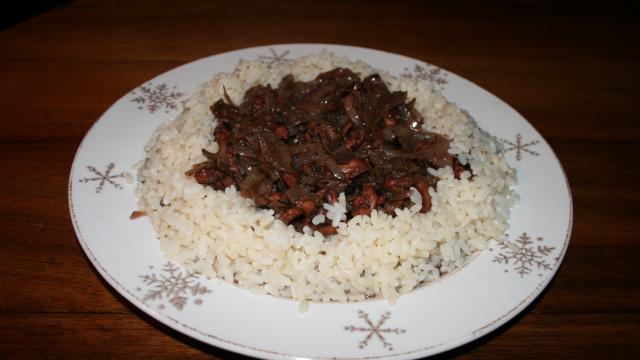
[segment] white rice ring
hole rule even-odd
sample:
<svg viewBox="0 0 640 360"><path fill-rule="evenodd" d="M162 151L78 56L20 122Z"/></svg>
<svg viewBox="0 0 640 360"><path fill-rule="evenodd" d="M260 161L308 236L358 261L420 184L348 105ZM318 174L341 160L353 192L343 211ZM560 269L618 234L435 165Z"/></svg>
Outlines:
<svg viewBox="0 0 640 360"><path fill-rule="evenodd" d="M161 247L168 258L210 277L218 277L259 294L270 294L302 301L359 301L371 296L386 298L393 302L397 297L464 265L475 251L486 248L490 240L505 233L510 210L517 200L515 171L507 165L498 142L479 128L467 113L446 100L429 82L416 79L397 78L376 70L364 63L322 51L270 68L258 61L241 61L234 72L217 74L194 94L176 119L160 126L146 147L146 158L139 170L137 192L140 209L146 211L159 235ZM257 209L251 200L243 198L233 187L220 191L200 185L184 174L193 164L205 160L200 149L217 152L218 148L212 136L216 123L208 107L223 95L223 85L233 101L239 104L246 89L259 84L276 85L284 75L293 74L296 79L309 81L319 73L339 66L350 68L362 77L378 72L391 90L407 91L410 98L416 98L416 108L425 118L425 129L445 135L451 140L449 153L463 155L475 175L470 181L468 174L457 181L450 167L430 171L440 178L436 189L430 189L432 208L427 214L420 214L417 206L396 211L396 218L375 210L370 216L356 216L347 223L340 223L336 235L325 237L319 233L300 233L275 218L272 210Z"/></svg>

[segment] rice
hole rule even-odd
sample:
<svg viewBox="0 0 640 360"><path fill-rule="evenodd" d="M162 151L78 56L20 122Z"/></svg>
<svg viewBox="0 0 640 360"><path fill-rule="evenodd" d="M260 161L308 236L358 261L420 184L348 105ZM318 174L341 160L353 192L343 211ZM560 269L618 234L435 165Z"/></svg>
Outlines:
<svg viewBox="0 0 640 360"><path fill-rule="evenodd" d="M258 61L240 61L234 72L217 74L202 86L187 102L182 113L174 120L160 126L145 148L146 155L138 170L137 194L140 209L146 211L159 236L160 245L167 258L210 277L217 277L258 294L267 294L299 300L303 309L312 301L357 301L372 297L386 298L393 303L397 297L463 266L473 253L486 248L491 240L505 233L510 210L517 200L515 171L507 165L498 142L477 126L469 114L447 101L428 81L395 77L379 71L360 61L353 61L324 51L270 68ZM208 107L223 95L223 86L234 103L240 103L246 89L259 84L277 85L281 78L290 73L300 80L309 81L319 73L339 66L349 68L363 77L378 71L391 90L406 90L410 98L416 98L416 108L425 118L424 129L445 135L451 140L449 151L472 169L473 176L467 171L457 180L450 167L427 170L441 179L435 188L429 188L433 206L427 214L420 213L421 199L419 192L411 190L412 207L396 210L396 217L375 210L368 216L356 216L346 222L346 201L343 193L335 204L324 204L328 218L337 229L337 234L327 237L306 227L301 233L275 218L274 211L256 208L250 199L243 198L233 186L221 191L203 186L183 174L195 163L206 160L201 151L217 152L218 147L213 138L213 130L217 124ZM314 224L325 220L313 218Z"/></svg>
<svg viewBox="0 0 640 360"><path fill-rule="evenodd" d="M338 201L333 204L329 204L327 203L323 204L323 208L327 211L326 217L332 221L332 226L335 227L339 226L341 222L347 218L346 214L347 210L346 205L346 198L344 193L339 193Z"/></svg>

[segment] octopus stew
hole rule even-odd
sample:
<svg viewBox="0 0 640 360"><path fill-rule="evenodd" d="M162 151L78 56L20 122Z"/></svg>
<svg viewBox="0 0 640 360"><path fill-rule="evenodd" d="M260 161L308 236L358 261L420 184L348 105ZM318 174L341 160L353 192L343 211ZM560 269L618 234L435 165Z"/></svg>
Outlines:
<svg viewBox="0 0 640 360"><path fill-rule="evenodd" d="M374 208L395 216L395 209L412 206L410 188L415 188L421 195L421 212L428 212L431 206L430 186L435 186L439 179L428 172L428 168L452 167L456 177L469 168L448 152L449 142L445 137L422 129L423 118L414 107L415 99L408 101L406 92L397 91L391 92L378 75L374 74L362 79L348 68L337 68L321 74L309 82L297 81L290 75L284 77L276 89L260 85L247 89L242 103L236 106L226 94L211 106L212 113L219 122L213 133L220 149L217 153L203 152L208 160L194 165L185 175L194 177L198 183L220 189L233 185L238 188L242 196L253 199L256 206L273 209L279 219L301 231L306 227L326 235L335 234L336 228L323 216L327 211L322 205L336 203L340 193L345 193L347 219L360 215L369 215Z"/></svg>

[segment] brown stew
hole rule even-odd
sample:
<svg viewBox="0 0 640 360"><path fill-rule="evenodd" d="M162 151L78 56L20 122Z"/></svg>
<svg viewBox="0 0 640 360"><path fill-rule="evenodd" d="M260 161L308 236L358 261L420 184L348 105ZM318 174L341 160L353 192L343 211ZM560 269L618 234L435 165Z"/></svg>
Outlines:
<svg viewBox="0 0 640 360"><path fill-rule="evenodd" d="M427 172L428 167L436 168L451 166L457 178L468 167L460 164L456 157L448 153L449 142L445 137L422 129L423 118L414 108L415 99L408 101L406 92L391 92L377 73L362 79L348 68L338 68L321 74L309 82L296 81L291 74L284 77L276 89L266 86L256 86L247 90L242 103L236 106L226 94L211 106L212 113L219 122L213 133L220 150L215 154L202 150L208 160L195 165L186 174L194 177L198 183L220 189L233 185L239 190L242 196L253 199L256 206L273 209L279 219L301 231L306 226L327 235L334 234L336 230L327 218L323 223L313 224L312 217L327 213L321 204L336 202L340 193L345 193L347 205L347 220L358 215L369 215L374 208L393 215L395 209L411 206L410 187L414 187L422 196L422 212L428 212L431 206L431 198L427 190L439 180Z"/></svg>

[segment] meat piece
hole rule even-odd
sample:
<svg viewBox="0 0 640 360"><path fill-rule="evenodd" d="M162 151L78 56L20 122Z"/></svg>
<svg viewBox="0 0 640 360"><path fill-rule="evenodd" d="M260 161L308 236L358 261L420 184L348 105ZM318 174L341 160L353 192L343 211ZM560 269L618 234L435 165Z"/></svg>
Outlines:
<svg viewBox="0 0 640 360"><path fill-rule="evenodd" d="M466 171L470 171L470 169L469 165L462 165L458 159L454 157L453 162L453 166L454 176L456 179L460 179L462 172Z"/></svg>
<svg viewBox="0 0 640 360"><path fill-rule="evenodd" d="M312 214L316 206L316 204L311 200L304 200L297 203L297 206L302 209L304 214L308 216Z"/></svg>
<svg viewBox="0 0 640 360"><path fill-rule="evenodd" d="M145 211L136 210L131 213L130 218L132 220L142 217L143 217L147 215L146 211Z"/></svg>
<svg viewBox="0 0 640 360"><path fill-rule="evenodd" d="M453 166L454 156L448 153L449 145L449 141L443 136L436 134L431 134L428 141L417 141L416 150L418 150L411 155L415 157L424 159L435 167L437 168L449 166Z"/></svg>
<svg viewBox="0 0 640 360"><path fill-rule="evenodd" d="M353 150L357 148L365 141L366 137L364 132L361 128L357 130L351 131L349 136L346 139L343 145L346 149Z"/></svg>
<svg viewBox="0 0 640 360"><path fill-rule="evenodd" d="M329 204L333 204L337 202L338 200L338 196L339 196L336 190L334 189L329 189L326 196Z"/></svg>
<svg viewBox="0 0 640 360"><path fill-rule="evenodd" d="M390 127L395 125L396 124L396 120L389 114L387 114L384 118L384 124L386 127Z"/></svg>
<svg viewBox="0 0 640 360"><path fill-rule="evenodd" d="M299 207L295 206L287 210L282 214L280 215L280 219L286 224L288 224L296 218L302 215L303 215L304 211Z"/></svg>
<svg viewBox="0 0 640 360"><path fill-rule="evenodd" d="M211 106L211 111L216 118L221 120L225 122L238 122L241 116L239 108L232 104L227 103L222 99L220 99Z"/></svg>
<svg viewBox="0 0 640 360"><path fill-rule="evenodd" d="M399 177L395 178L389 178L384 181L384 187L388 190L392 192L405 192L413 183L413 179L406 177Z"/></svg>
<svg viewBox="0 0 640 360"><path fill-rule="evenodd" d="M206 167L196 171L194 175L197 182L204 185L211 184L215 183L213 181L219 180L222 175L222 172L211 167Z"/></svg>
<svg viewBox="0 0 640 360"><path fill-rule="evenodd" d="M354 88L349 95L344 98L342 102L346 113L349 118L353 121L353 123L359 126L364 126L363 119L361 113L360 106L360 95L358 89Z"/></svg>
<svg viewBox="0 0 640 360"><path fill-rule="evenodd" d="M287 172L293 172L291 165L291 155L289 147L279 139L271 132L264 131L259 138L260 149L265 160L272 166L280 170Z"/></svg>
<svg viewBox="0 0 640 360"><path fill-rule="evenodd" d="M276 136L277 136L284 139L284 138L288 137L289 134L287 129L285 126L281 125L280 125L276 127L275 132Z"/></svg>
<svg viewBox="0 0 640 360"><path fill-rule="evenodd" d="M283 172L280 176L285 184L289 187L293 187L297 185L299 180L299 175L295 173Z"/></svg>
<svg viewBox="0 0 640 360"><path fill-rule="evenodd" d="M198 172L203 169L211 167L211 161L203 161L205 162L198 163L193 165L191 169L185 172L186 177L187 176L193 176Z"/></svg>
<svg viewBox="0 0 640 360"><path fill-rule="evenodd" d="M416 189L420 194L422 198L422 207L420 212L424 213L428 212L431 208L432 203L431 202L431 197L428 191L429 186L428 181L424 178L421 177L416 180L415 185Z"/></svg>
<svg viewBox="0 0 640 360"><path fill-rule="evenodd" d="M271 189L267 189L263 186L263 182L266 178L266 175L261 171L257 169L253 169L247 173L247 174L239 185L241 195L249 198L253 198L256 203L256 205L261 206L266 204Z"/></svg>
<svg viewBox="0 0 640 360"><path fill-rule="evenodd" d="M354 199L353 204L352 216L364 215L367 216L371 214L371 211L375 209L378 205L378 197L375 191L375 185L368 183L362 186L362 193Z"/></svg>
<svg viewBox="0 0 640 360"><path fill-rule="evenodd" d="M326 225L318 226L314 229L326 236L333 235L337 232L335 227L334 227L330 224Z"/></svg>
<svg viewBox="0 0 640 360"><path fill-rule="evenodd" d="M353 159L344 164L338 164L337 166L344 175L344 178L348 180L352 179L356 177L364 172L368 170L368 166L366 162L360 159Z"/></svg>

